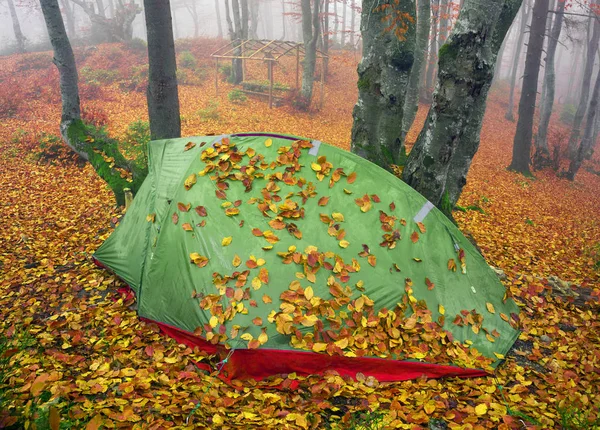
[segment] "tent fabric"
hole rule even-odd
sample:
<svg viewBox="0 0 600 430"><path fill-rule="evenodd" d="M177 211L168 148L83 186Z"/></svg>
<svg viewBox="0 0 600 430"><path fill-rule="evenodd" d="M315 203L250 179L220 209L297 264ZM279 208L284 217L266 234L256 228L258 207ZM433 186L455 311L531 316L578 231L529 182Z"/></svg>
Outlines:
<svg viewBox="0 0 600 430"><path fill-rule="evenodd" d="M441 344L457 341L468 344L493 362L507 352L518 336L518 308L479 253L452 223L428 201L390 173L365 160L339 148L295 136L256 132L222 136L206 136L156 141L149 143L149 174L117 229L93 256L129 284L137 297L140 316L187 333L209 344L236 349L237 371L230 366L229 374L246 377L291 371L297 361L315 363L305 370L318 372L329 366L373 371L385 379L369 357L388 363L389 378L402 379L393 368L402 368L402 359L432 358ZM411 332L411 348L415 348L414 321L436 333L448 333L434 346L428 346L429 337L422 334L421 352L401 353L402 337ZM435 363L404 362L407 376L418 373L441 376L427 366L442 364L464 366L462 358L441 358ZM368 328L388 323L386 340ZM266 360L276 351L280 361ZM400 306L404 311L391 315ZM260 360L256 366L249 360Z"/></svg>

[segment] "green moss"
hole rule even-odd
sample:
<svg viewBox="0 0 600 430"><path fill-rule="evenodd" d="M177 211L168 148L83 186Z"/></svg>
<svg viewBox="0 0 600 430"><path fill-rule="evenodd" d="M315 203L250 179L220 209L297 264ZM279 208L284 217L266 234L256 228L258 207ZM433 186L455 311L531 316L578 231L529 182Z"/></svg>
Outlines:
<svg viewBox="0 0 600 430"><path fill-rule="evenodd" d="M442 45L439 50L438 53L438 57L440 61L445 60L450 61L455 61L458 55L458 47L450 43L445 43L447 44Z"/></svg>
<svg viewBox="0 0 600 430"><path fill-rule="evenodd" d="M123 190L129 187L134 195L140 187L147 173L147 167L138 165L125 159L120 150L118 141L109 137L104 129L84 124L80 119L71 123L67 131L67 135L72 145L76 147L79 151L87 154L88 160L98 174L107 184L114 194L118 205L124 205L125 199Z"/></svg>
<svg viewBox="0 0 600 430"><path fill-rule="evenodd" d="M451 214L454 206L450 200L448 191L445 191L442 197L440 208L443 213L450 218L451 218Z"/></svg>
<svg viewBox="0 0 600 430"><path fill-rule="evenodd" d="M370 86L370 82L368 78L364 76L358 79L357 85L359 90L368 90L368 89Z"/></svg>

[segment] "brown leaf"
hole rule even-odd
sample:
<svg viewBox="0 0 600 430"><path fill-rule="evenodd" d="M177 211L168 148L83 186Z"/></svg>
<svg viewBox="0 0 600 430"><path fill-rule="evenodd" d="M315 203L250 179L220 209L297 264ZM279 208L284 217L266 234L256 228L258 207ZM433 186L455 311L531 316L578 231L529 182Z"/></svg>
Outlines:
<svg viewBox="0 0 600 430"><path fill-rule="evenodd" d="M195 209L196 213L200 216L205 217L207 216L207 212L205 207L203 206L197 206Z"/></svg>
<svg viewBox="0 0 600 430"><path fill-rule="evenodd" d="M183 204L185 203L179 202L178 202L177 206L180 211L184 212L188 212L191 207L191 203Z"/></svg>

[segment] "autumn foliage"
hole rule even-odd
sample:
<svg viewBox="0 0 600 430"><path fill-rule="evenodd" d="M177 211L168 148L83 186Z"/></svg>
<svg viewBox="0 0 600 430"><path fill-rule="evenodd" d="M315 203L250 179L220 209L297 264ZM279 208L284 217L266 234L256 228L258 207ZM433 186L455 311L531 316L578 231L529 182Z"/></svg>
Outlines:
<svg viewBox="0 0 600 430"><path fill-rule="evenodd" d="M80 162L55 139L60 118L58 76L48 54L27 54L0 58L0 348L0 427L59 428L169 428L173 426L263 428L425 428L433 422L445 421L450 429L586 428L600 425L600 305L600 182L598 157L585 165L573 183L558 178L552 170L537 172L534 180L507 171L515 125L503 119L504 95L492 93L483 127L481 147L475 159L455 217L461 229L474 239L490 264L506 272L503 282L520 305L522 334L512 353L493 375L485 378L431 380L421 379L399 383L382 383L358 373L354 380L331 373L321 376L281 375L262 382L223 382L218 376L220 358L194 351L160 334L157 327L136 317L134 298L126 292L124 282L93 264L90 256L110 234L124 211L116 207L111 193L89 165ZM347 53L332 53L323 109L299 113L289 105L270 110L264 100L251 98L241 103L231 103L226 94L235 88L223 80L215 97L214 70L208 57L216 41L198 40L179 47L192 53L198 61L194 68L179 67L191 76L203 76L180 86L183 135L205 135L260 130L308 136L348 149L353 107L356 100L356 59ZM116 43L77 53L79 69L88 68L82 78L84 115L117 138L125 138L130 123L147 119L144 89L144 56ZM369 210L373 196L355 199L360 209ZM203 218L206 214L202 206L185 208ZM202 255L189 255L192 264L204 265ZM214 372L199 371L195 363L209 364ZM317 172L328 168L324 161L310 167ZM426 112L420 110L417 123L422 124ZM408 135L414 141L417 128Z"/></svg>

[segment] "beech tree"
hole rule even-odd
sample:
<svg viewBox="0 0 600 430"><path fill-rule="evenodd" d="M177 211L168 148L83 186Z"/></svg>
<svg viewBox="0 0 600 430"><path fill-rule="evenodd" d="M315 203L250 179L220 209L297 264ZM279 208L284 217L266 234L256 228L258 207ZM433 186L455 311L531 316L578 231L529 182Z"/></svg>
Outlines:
<svg viewBox="0 0 600 430"><path fill-rule="evenodd" d="M170 0L144 0L144 6L147 29L149 72L149 79L147 91L147 98L151 137L153 139L180 137L181 133L180 115L176 71L176 60L172 24Z"/></svg>
<svg viewBox="0 0 600 430"><path fill-rule="evenodd" d="M231 0L231 8L233 16L233 22L230 11L229 0L224 1L225 6L226 18L230 40L239 44L243 40L248 39L248 32L249 12L247 0L241 0L241 6L240 4L240 0ZM232 59L232 83L239 84L243 81L243 63L241 59ZM240 47L233 52L237 56L241 56L242 52Z"/></svg>
<svg viewBox="0 0 600 430"><path fill-rule="evenodd" d="M446 42L439 51L438 79L425 125L409 155L402 179L449 215L466 181L466 173L479 144L479 136L488 92L492 81L497 53L520 5L520 0L486 0L483 5L480 0L466 0L457 22ZM358 69L359 98L355 107L351 147L354 152L386 168L398 160L402 144L398 125L402 122L402 105L415 53L415 28L413 18L404 20L403 41L390 31L386 31L386 11L396 17L414 17L414 1L390 1L364 0L362 13L363 57Z"/></svg>
<svg viewBox="0 0 600 430"><path fill-rule="evenodd" d="M104 5L101 1L96 4L94 2L82 0L69 0L79 6L88 16L92 25L92 37L95 43L110 41L115 42L119 42L131 40L133 35L133 22L138 14L142 12L140 6L136 4L134 0L125 3L121 0L118 0L113 17L107 17L105 11Z"/></svg>
<svg viewBox="0 0 600 430"><path fill-rule="evenodd" d="M589 96L589 92L594 64L600 40L600 22L594 11L596 9L592 7L590 19L593 24L592 36L587 45L585 64L583 72L579 103L574 118L568 145L569 158L573 158L577 151L581 129L581 125L588 106ZM592 6L598 5L598 1L593 1Z"/></svg>
<svg viewBox="0 0 600 430"><path fill-rule="evenodd" d="M531 175L529 167L533 128L533 122L537 97L538 79L545 34L546 22L546 15L548 11L549 0L535 0L532 12L532 22L530 28L530 34L526 57L522 91L519 106L517 127L514 139L512 160L508 169L526 175Z"/></svg>
<svg viewBox="0 0 600 430"><path fill-rule="evenodd" d="M540 121L535 141L535 152L533 162L534 169L540 169L551 165L551 158L547 140L547 134L555 98L555 83L556 79L555 68L555 55L562 28L566 0L559 0L556 11L552 28L548 42L547 52L543 85L544 91L544 95L540 110Z"/></svg>
<svg viewBox="0 0 600 430"><path fill-rule="evenodd" d="M471 162L479 146L479 137L486 105L487 95L492 82L498 51L521 4L521 0L488 0L483 3L478 0L465 0L458 19L449 37L439 52L438 78L431 106L424 126L409 156L401 178L449 216L462 191Z"/></svg>
<svg viewBox="0 0 600 430"><path fill-rule="evenodd" d="M54 53L54 62L59 71L62 108L60 127L61 136L67 145L84 160L88 161L111 188L119 205L124 204L124 194L123 189L130 188L134 193L138 190L146 175L146 170L125 159L119 150L117 142L85 125L81 120L81 115L78 85L78 77L74 54L66 32L64 24L57 0L39 0Z"/></svg>
<svg viewBox="0 0 600 430"><path fill-rule="evenodd" d="M522 7L521 6L520 26L515 48L514 53L511 71L509 99L507 109L505 116L506 120L514 121L514 93L517 81L517 76L520 60L522 47L524 43L524 38L530 15L531 8L527 5L528 1L525 0Z"/></svg>
<svg viewBox="0 0 600 430"><path fill-rule="evenodd" d="M299 107L303 109L308 109L312 98L315 68L316 66L316 48L320 33L319 1L314 1L313 9L311 9L311 0L301 0L302 16L302 24L305 55L303 62L302 82L299 100Z"/></svg>
<svg viewBox="0 0 600 430"><path fill-rule="evenodd" d="M11 18L12 22L13 29L15 36L17 52L21 53L25 52L25 38L22 32L17 14L13 0L7 0Z"/></svg>

